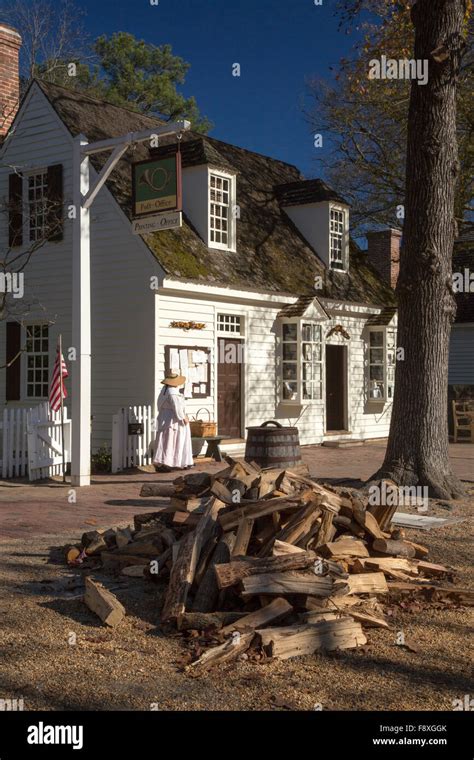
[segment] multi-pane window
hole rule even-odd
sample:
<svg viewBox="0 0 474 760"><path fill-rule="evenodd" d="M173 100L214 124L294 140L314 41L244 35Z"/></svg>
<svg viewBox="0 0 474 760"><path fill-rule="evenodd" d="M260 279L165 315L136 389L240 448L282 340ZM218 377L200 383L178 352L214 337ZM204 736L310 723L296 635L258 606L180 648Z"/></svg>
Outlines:
<svg viewBox="0 0 474 760"><path fill-rule="evenodd" d="M43 239L45 237L47 220L47 172L43 171L27 176L28 188L28 205L29 227L29 239L33 242Z"/></svg>
<svg viewBox="0 0 474 760"><path fill-rule="evenodd" d="M313 323L303 323L301 326L302 366L302 380L303 400L320 400L322 397L322 330L321 326Z"/></svg>
<svg viewBox="0 0 474 760"><path fill-rule="evenodd" d="M225 177L214 174L210 174L210 221L209 225L210 237L210 242L223 247L230 247L230 227L231 221L230 217L231 201L230 196L231 186L231 182L230 178Z"/></svg>
<svg viewBox="0 0 474 760"><path fill-rule="evenodd" d="M237 315L229 314L217 314L217 328L219 332L226 333L241 334L241 316Z"/></svg>
<svg viewBox="0 0 474 760"><path fill-rule="evenodd" d="M293 401L320 400L322 396L322 326L311 322L284 322L282 326L282 399L286 401Z"/></svg>
<svg viewBox="0 0 474 760"><path fill-rule="evenodd" d="M282 394L283 400L295 401L298 399L299 385L298 376L299 378L298 365L298 323L284 323L282 327Z"/></svg>
<svg viewBox="0 0 474 760"><path fill-rule="evenodd" d="M26 328L26 350L27 378L26 394L28 398L48 398L49 348L49 329L48 325L28 325Z"/></svg>
<svg viewBox="0 0 474 760"><path fill-rule="evenodd" d="M369 335L368 358L368 395L370 400L379 401L389 401L393 399L394 391L396 348L396 338L395 331L382 328L377 330L370 330Z"/></svg>
<svg viewBox="0 0 474 760"><path fill-rule="evenodd" d="M344 260L344 240L345 236L344 223L344 211L336 208L331 208L330 213L330 264L331 268L343 270L345 269Z"/></svg>

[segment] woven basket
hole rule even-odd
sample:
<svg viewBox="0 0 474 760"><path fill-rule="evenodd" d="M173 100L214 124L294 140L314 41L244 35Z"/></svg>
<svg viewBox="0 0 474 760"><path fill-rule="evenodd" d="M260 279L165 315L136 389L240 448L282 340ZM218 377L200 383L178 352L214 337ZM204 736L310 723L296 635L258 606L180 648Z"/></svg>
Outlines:
<svg viewBox="0 0 474 760"><path fill-rule="evenodd" d="M212 421L210 413L208 409L200 408L196 414L196 418L190 421L190 429L192 437L209 437L216 436L217 432L217 423ZM210 416L208 421L197 419L197 417L201 411L205 411Z"/></svg>

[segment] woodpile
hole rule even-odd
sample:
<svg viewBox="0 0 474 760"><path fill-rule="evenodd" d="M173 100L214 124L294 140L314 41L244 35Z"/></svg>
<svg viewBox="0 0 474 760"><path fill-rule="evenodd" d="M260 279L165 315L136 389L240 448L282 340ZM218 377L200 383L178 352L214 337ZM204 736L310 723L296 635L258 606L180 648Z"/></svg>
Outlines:
<svg viewBox="0 0 474 760"><path fill-rule="evenodd" d="M472 604L473 592L451 586L453 569L427 561L427 549L406 539L402 530L391 528L391 515L386 509L369 507L360 490L323 485L310 478L305 465L289 470L260 469L257 465L227 457L227 467L213 476L204 472L186 474L175 479L172 486L160 483L143 485L142 496L167 498L165 505L135 516L133 529L113 529L104 532L92 531L83 535L78 556L99 558L103 569L121 575L159 583L164 591L161 619L163 627L199 635L204 631L212 645L186 666L190 674L200 673L215 665L235 659L287 658L327 650L361 647L367 642L367 631L373 628L390 628L382 610L389 593L417 592L447 596L461 604ZM85 601L107 625L117 625L125 613L120 603L114 604L113 595L88 577Z"/></svg>

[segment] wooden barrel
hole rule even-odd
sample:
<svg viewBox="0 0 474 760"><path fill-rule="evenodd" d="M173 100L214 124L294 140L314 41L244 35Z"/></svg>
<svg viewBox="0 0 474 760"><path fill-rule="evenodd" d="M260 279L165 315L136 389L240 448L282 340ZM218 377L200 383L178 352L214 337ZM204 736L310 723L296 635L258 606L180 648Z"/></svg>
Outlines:
<svg viewBox="0 0 474 760"><path fill-rule="evenodd" d="M302 463L300 451L298 429L294 427L284 427L276 421L268 421L257 427L247 427L248 432L245 453L245 460L249 462L254 461L262 467L287 468ZM271 425L276 427L267 427Z"/></svg>

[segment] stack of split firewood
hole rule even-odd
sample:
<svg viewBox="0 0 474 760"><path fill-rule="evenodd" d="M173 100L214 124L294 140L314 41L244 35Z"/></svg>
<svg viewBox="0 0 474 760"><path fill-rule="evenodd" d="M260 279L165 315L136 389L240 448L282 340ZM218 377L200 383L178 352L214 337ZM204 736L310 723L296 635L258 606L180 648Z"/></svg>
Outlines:
<svg viewBox="0 0 474 760"><path fill-rule="evenodd" d="M179 477L171 484L156 483L142 486L141 496L166 498L165 505L134 517L134 528L85 533L80 547L69 551L69 562L100 556L103 570L165 584L161 622L181 630L213 631L215 643L187 667L190 672L199 673L215 664L244 656L271 656L284 659L321 650L354 648L366 644L366 630L371 627L389 628L381 605L390 591L405 592L418 591L451 599L461 604L472 604L472 592L450 585L453 569L427 561L428 549L407 539L400 529L390 529L395 506L368 506L364 493L355 489L329 487L309 478L305 465L290 470L260 469L257 465L228 458L228 467L213 476L200 472ZM126 612L111 592L87 576L85 601L108 625L116 625Z"/></svg>

